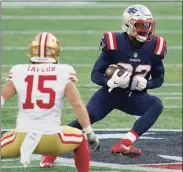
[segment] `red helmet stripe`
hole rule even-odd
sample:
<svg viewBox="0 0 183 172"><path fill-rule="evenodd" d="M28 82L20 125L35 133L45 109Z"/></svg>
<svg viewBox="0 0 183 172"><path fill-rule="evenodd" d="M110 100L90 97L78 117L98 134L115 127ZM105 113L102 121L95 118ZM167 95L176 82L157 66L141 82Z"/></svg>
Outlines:
<svg viewBox="0 0 183 172"><path fill-rule="evenodd" d="M40 56L41 43L42 37L42 32L39 39L39 43L38 54L39 58Z"/></svg>
<svg viewBox="0 0 183 172"><path fill-rule="evenodd" d="M39 57L45 57L44 54L45 56L45 51L46 43L47 39L46 38L48 34L47 32L43 32L40 36L39 49Z"/></svg>
<svg viewBox="0 0 183 172"><path fill-rule="evenodd" d="M46 57L46 45L48 37L48 33L47 32L44 44L44 57Z"/></svg>

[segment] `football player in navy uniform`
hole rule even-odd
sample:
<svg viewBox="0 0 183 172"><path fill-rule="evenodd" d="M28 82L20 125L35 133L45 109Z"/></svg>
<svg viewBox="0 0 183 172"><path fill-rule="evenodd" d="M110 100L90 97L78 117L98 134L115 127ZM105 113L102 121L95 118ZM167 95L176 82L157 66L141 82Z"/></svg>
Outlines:
<svg viewBox="0 0 183 172"><path fill-rule="evenodd" d="M91 75L91 80L98 85L102 86L91 98L86 106L90 116L91 124L101 120L107 116L114 108L131 115L139 116L132 128L119 142L113 145L110 151L113 154L124 155L130 157L136 157L141 155L142 153L140 149L134 147L133 144L143 133L150 129L157 120L163 109L162 101L157 97L147 93L147 89L154 89L160 87L164 81L164 70L163 59L167 52L166 42L162 37L154 35L156 22L155 21L150 10L145 6L136 4L128 7L125 10L122 17L122 27L124 31L120 33L114 32L105 32L101 40L100 45L101 53L94 66ZM111 78L107 78L104 74L106 70L111 64L117 64L126 68L128 72L118 77L118 70L116 70ZM78 121L76 120L68 124L73 127L82 129ZM52 163L55 157L46 156L42 159L48 163Z"/></svg>

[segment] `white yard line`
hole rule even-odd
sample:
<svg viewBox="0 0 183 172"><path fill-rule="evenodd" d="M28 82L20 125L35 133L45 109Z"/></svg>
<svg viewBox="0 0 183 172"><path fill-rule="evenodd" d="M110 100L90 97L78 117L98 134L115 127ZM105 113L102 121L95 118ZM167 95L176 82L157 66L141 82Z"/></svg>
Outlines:
<svg viewBox="0 0 183 172"><path fill-rule="evenodd" d="M103 129L93 129L96 131L110 131L108 132L113 131L128 131L132 129L128 128L120 128L122 129L115 128L111 129L107 128ZM178 132L183 130L181 129L169 129L171 128L165 129L157 129L159 128L155 129L157 128L153 129L152 128L148 130L147 133L150 131L167 131Z"/></svg>
<svg viewBox="0 0 183 172"><path fill-rule="evenodd" d="M75 67L84 67L88 68L89 67L93 67L94 64L86 64L80 63L82 64L69 64ZM177 67L181 67L182 69L182 64L165 64L163 65L167 68ZM0 66L3 68L9 68L15 65L16 64L5 64Z"/></svg>
<svg viewBox="0 0 183 172"><path fill-rule="evenodd" d="M149 94L159 96L182 96L182 92L149 92ZM97 88L90 88L92 89L88 89L88 91L95 91L99 89Z"/></svg>
<svg viewBox="0 0 183 172"><path fill-rule="evenodd" d="M181 87L182 85L182 83L165 83L161 86L168 87ZM77 86L84 87L94 88L98 88L100 87L95 84L90 84L80 85L80 84ZM3 75L7 75L7 73L2 73ZM81 72L82 75L84 72ZM79 72L78 72L79 74L81 73Z"/></svg>
<svg viewBox="0 0 183 172"><path fill-rule="evenodd" d="M110 170L105 171L101 170L103 171L93 171L93 170L90 172L120 172L118 171L110 171L112 170L108 171Z"/></svg>
<svg viewBox="0 0 183 172"><path fill-rule="evenodd" d="M51 2L49 1L45 3L46 2L38 2L34 3L30 2L24 2L18 1L20 2L2 2L2 7L5 8L23 8L27 7L32 8L44 7L45 8L70 8L68 9L77 8L90 8L88 9L97 8L125 8L135 2L132 2L128 1L128 3L118 2L115 1L115 3L105 2L86 2ZM171 1L165 4L164 2L158 2L158 6L171 6L171 5L176 2L172 2L174 3L170 2L173 0L168 0L166 1ZM148 5L152 7L156 3L152 2L148 2ZM160 1L158 0L153 0L156 1Z"/></svg>
<svg viewBox="0 0 183 172"><path fill-rule="evenodd" d="M38 2L34 3L30 2L23 2L19 1L19 3L11 2L2 2L2 7L7 8L26 8L24 7L35 8L41 7L48 8L70 8L68 9L77 8L124 8L130 5L129 3L108 3L102 2L104 3L90 2L46 2L48 3L42 2ZM160 5L163 5L161 2Z"/></svg>
<svg viewBox="0 0 183 172"><path fill-rule="evenodd" d="M99 163L100 162L92 163L91 161L91 166L96 167L103 168L101 167L105 168L114 169L119 169L121 172L121 169L132 170L132 171L135 170L133 171L139 170L145 172L182 172L182 170L177 170L159 169L161 168L157 169L144 167L129 167L127 164L126 166L124 165L123 167L117 164L113 164ZM24 169L24 167L22 166L11 166L7 165L9 166L2 165L1 168L4 169L14 169L12 168L16 169L21 168L19 169ZM76 166L68 164L64 164L56 163L56 167L60 167L64 166L76 168L74 167ZM101 170L103 171L90 171L93 172L120 172L118 171L105 171ZM33 166L31 165L27 168L41 168L38 166ZM64 162L63 159L62 161Z"/></svg>
<svg viewBox="0 0 183 172"><path fill-rule="evenodd" d="M79 51L83 51L88 50L86 51L91 50L99 50L99 47L97 46L66 46L61 48L63 48L63 50L72 50ZM23 51L28 50L28 47L26 46L3 46L2 49L4 51ZM168 46L168 49L175 50L182 50L182 46L180 45L176 45L174 46Z"/></svg>
<svg viewBox="0 0 183 172"><path fill-rule="evenodd" d="M170 87L174 86L177 87L178 86L182 86L182 83L164 83L163 86L169 86L167 87L172 86Z"/></svg>
<svg viewBox="0 0 183 172"><path fill-rule="evenodd" d="M170 100L182 100L182 97L164 97L161 99Z"/></svg>
<svg viewBox="0 0 183 172"><path fill-rule="evenodd" d="M119 15L120 16L102 15L70 15L52 15L53 16L47 15L37 15L39 16L33 15L25 16L9 15L5 15L1 17L3 21L4 20L53 20L51 21L56 20L88 20L86 21L93 20L121 20L121 16ZM177 20L181 21L182 20L182 16L156 16L156 19L159 20L173 20L173 21Z"/></svg>
<svg viewBox="0 0 183 172"><path fill-rule="evenodd" d="M166 159L178 161L182 162L182 157L177 156L173 156L163 155L157 155L159 156Z"/></svg>
<svg viewBox="0 0 183 172"><path fill-rule="evenodd" d="M181 87L182 85L182 83L165 83L161 86L168 87ZM100 87L95 84L79 84L76 86L80 87L93 88L98 88ZM8 76L8 72L3 73L5 72L1 73L1 77L2 76L6 78ZM84 72L77 72L80 74L84 74Z"/></svg>
<svg viewBox="0 0 183 172"><path fill-rule="evenodd" d="M164 108L167 109L181 109L182 107L182 105L164 105ZM6 106L2 107L2 109L14 109L18 110L18 106ZM70 106L66 107L64 107L63 110L66 109L74 109Z"/></svg>
<svg viewBox="0 0 183 172"><path fill-rule="evenodd" d="M124 131L125 132L131 130L131 128L112 128L114 129L108 128L94 128L94 131L107 131L111 132L112 131L116 131L123 132ZM163 129L156 128L152 128L148 130L145 134L146 134L150 131L153 131L151 132L156 131L160 131L165 132L163 131L167 132L165 131L176 132L182 132L182 129L171 129L169 128L165 129L167 128ZM14 129L12 129L1 129L1 131L10 131Z"/></svg>
<svg viewBox="0 0 183 172"><path fill-rule="evenodd" d="M121 165L113 163L114 164L108 163L103 163L99 162L91 161L91 165L92 167L107 168L118 170L117 169L137 170L153 172L175 172L175 170L171 170L165 169L167 170L161 169L153 169L155 168L144 167L140 164L134 165ZM61 166L65 166L74 167L74 161L71 159L66 158L62 158L58 157L55 164L57 167ZM3 165L0 167L4 169L9 168L23 168L23 166L10 166ZM40 161L41 160L41 156L39 155L33 155L32 160ZM34 168L39 166L36 166L30 165L29 168ZM182 170L176 170L176 172L180 172Z"/></svg>
<svg viewBox="0 0 183 172"><path fill-rule="evenodd" d="M48 30L48 32L51 32L58 35L58 34L69 35L84 35L82 34L89 35L96 35L101 34L101 35L105 32L111 31L109 30L104 30L106 31L102 30ZM30 30L11 30L7 31L2 31L2 35L17 35L15 36L20 35L32 35L42 32L41 30L34 30L36 31ZM156 30L156 33L159 34L180 34L183 32L180 30ZM114 32L122 32L122 30L114 30Z"/></svg>
<svg viewBox="0 0 183 172"><path fill-rule="evenodd" d="M182 96L182 93L170 93L172 92L165 93L161 93L149 92L149 94L159 96L171 96L175 95L175 96L179 95ZM90 92L96 91L99 89L97 88L91 88L87 90L90 91L92 91ZM175 107L171 107L169 108L173 108Z"/></svg>

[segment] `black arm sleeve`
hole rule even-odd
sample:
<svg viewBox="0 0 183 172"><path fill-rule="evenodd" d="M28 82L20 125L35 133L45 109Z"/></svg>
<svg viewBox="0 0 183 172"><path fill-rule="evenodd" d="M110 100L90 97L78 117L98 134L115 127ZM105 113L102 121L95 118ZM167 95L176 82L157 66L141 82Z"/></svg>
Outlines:
<svg viewBox="0 0 183 172"><path fill-rule="evenodd" d="M156 88L161 87L162 83L163 85L164 79L164 74L165 72L163 62L162 60L163 56L162 58L159 56L155 55L154 57L154 61L152 65L151 74L152 79L147 82L147 89L152 89Z"/></svg>
<svg viewBox="0 0 183 172"><path fill-rule="evenodd" d="M93 82L101 86L107 86L107 85L108 77L107 79L104 75L105 71L110 64L111 64L110 59L111 59L110 56L111 56L110 53L112 52L108 51L105 51L101 52L101 53L94 66L91 74L91 78L92 82Z"/></svg>

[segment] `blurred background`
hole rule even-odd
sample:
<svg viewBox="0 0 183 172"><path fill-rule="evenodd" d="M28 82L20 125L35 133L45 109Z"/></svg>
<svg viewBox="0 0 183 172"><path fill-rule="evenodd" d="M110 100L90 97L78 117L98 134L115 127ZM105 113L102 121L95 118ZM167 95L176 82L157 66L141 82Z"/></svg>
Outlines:
<svg viewBox="0 0 183 172"><path fill-rule="evenodd" d="M181 2L117 2L106 2L88 1L74 2L6 2L2 3L3 10L2 15L2 78L4 82L12 65L22 63L29 63L28 52L28 45L35 34L45 31L54 33L61 42L63 51L60 57L60 62L73 65L76 71L79 80L78 87L86 104L92 95L99 87L91 82L90 78L90 74L93 66L100 53L98 47L104 31L117 31L122 32L121 25L121 18L123 10L130 4L139 3L147 6L152 12L157 21L156 30L156 35L159 35L166 39L168 46L168 53L164 60L165 68L166 72L164 85L160 88L155 90L150 90L149 92L161 98L164 104L164 110L154 128L181 128L182 96L182 29L182 6ZM124 128L128 128L132 126L135 118L131 116L115 110L104 120L94 125L95 128ZM14 98L7 103L2 112L3 114L2 120L3 128L11 128L15 127L15 122L17 107ZM63 116L63 124L66 124L74 119L73 110L66 101Z"/></svg>

